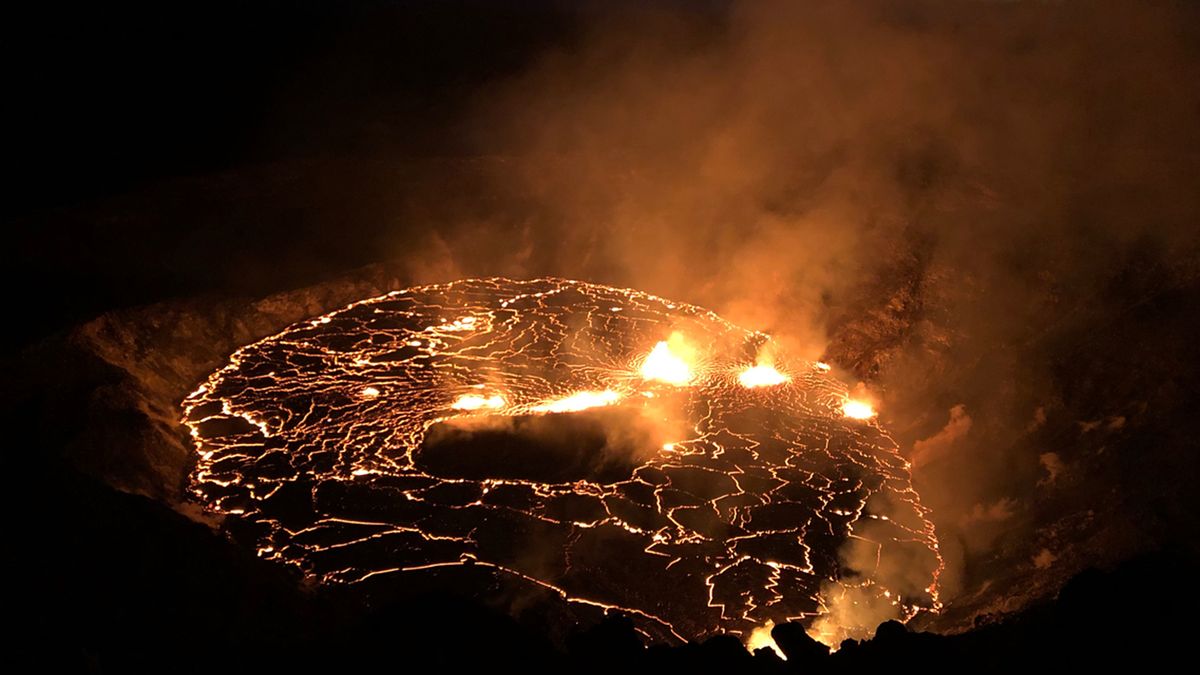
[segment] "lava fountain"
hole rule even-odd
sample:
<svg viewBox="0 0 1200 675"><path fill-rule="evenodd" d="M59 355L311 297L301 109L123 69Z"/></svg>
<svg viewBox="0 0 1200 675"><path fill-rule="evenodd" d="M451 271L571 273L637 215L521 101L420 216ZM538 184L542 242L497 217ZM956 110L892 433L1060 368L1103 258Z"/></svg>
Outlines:
<svg viewBox="0 0 1200 675"><path fill-rule="evenodd" d="M193 495L255 541L260 556L295 566L318 583L361 585L385 579L418 584L422 574L467 570L543 591L577 613L621 613L653 640L676 642L727 632L748 637L765 624L829 618L828 589L853 590L855 597L892 605L901 620L937 606L937 576L941 566L935 535L895 443L871 417L844 411L848 390L824 365L773 355L770 367L757 361L770 337L737 327L709 311L635 291L573 281L485 279L419 287L365 299L242 348L183 402L184 417L200 456L189 486ZM850 566L841 552L849 545L877 547L876 567ZM883 569L896 560L905 560L905 578L925 581L900 588Z"/></svg>

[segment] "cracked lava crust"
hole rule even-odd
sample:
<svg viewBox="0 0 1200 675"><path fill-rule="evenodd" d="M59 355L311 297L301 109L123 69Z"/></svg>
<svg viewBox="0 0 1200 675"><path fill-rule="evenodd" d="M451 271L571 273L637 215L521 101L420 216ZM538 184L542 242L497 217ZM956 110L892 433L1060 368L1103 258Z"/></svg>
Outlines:
<svg viewBox="0 0 1200 675"><path fill-rule="evenodd" d="M260 556L296 566L319 583L354 584L441 568L470 568L549 591L567 606L627 615L652 640L675 642L726 632L743 635L771 621L810 621L829 612L830 595L852 592L865 601L890 603L903 620L937 606L937 576L941 566L936 537L895 443L875 421L847 413L847 388L823 365L776 354L766 334L744 330L705 310L636 291L572 281L485 279L419 287L363 300L242 348L184 401L184 417L200 456L189 487L197 499L253 534ZM901 563L923 581L911 588L892 587L883 570ZM876 564L851 569L841 553L851 546L873 550Z"/></svg>

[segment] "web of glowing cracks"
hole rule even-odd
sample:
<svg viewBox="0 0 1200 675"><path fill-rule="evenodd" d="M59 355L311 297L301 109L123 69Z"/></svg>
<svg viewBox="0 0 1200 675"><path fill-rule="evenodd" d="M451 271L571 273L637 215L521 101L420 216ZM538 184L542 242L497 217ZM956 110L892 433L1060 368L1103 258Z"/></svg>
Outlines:
<svg viewBox="0 0 1200 675"><path fill-rule="evenodd" d="M694 379L693 366L688 362L695 351L686 348L677 334L671 340L658 342L642 362L639 371L645 380L684 387ZM615 404L621 400L621 394L610 389L602 391L583 391L536 406L531 410L541 413L556 413L573 412ZM742 386L750 389L775 386L789 382L791 378L768 363L757 363L746 367L740 372L737 379ZM502 409L507 404L501 395L463 394L451 405L453 409L467 411ZM765 647L771 649L779 658L787 659L770 634L775 622L769 620L765 625L754 628L746 639L746 647L752 651ZM840 409L845 417L858 420L869 420L878 413L869 401L852 398L848 393ZM380 392L375 387L367 386L362 392L365 397L376 397ZM827 372L832 367L823 362L814 362L814 368ZM669 449L672 444L666 444L665 449Z"/></svg>
<svg viewBox="0 0 1200 675"><path fill-rule="evenodd" d="M696 351L681 334L674 334L669 339L658 342L634 367L644 381L685 388L696 381ZM539 413L557 413L572 412L616 404L626 395L612 389L578 391L555 399L547 400L527 409ZM761 356L759 361L741 366L735 378L743 388L752 389L774 387L791 381L791 375L778 369ZM461 395L450 405L452 409L466 412L502 410L509 404L503 393L484 391L486 385L474 385L480 391ZM872 402L846 392L843 397L840 411L846 419L866 421L877 415ZM476 317L466 316L444 322L438 329L448 332L471 331L477 321ZM755 629L748 638L751 647L768 646L778 651L770 637L770 624ZM367 400L383 395L380 388L369 384L360 390L359 395ZM828 364L816 362L811 365L816 371L827 372L832 369ZM327 322L329 318L323 317L317 321ZM641 395L654 396L647 391Z"/></svg>

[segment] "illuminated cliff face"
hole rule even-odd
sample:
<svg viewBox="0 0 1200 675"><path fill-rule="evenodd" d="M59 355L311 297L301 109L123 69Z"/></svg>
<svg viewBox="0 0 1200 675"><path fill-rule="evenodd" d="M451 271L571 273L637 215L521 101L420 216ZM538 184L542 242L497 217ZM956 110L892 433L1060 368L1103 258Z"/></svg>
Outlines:
<svg viewBox="0 0 1200 675"><path fill-rule="evenodd" d="M628 614L645 635L668 641L694 639L725 630L748 637L754 627L789 619L831 618L830 597L891 607L901 619L937 605L936 578L941 564L936 539L894 442L872 421L844 412L847 390L823 365L776 356L769 367L756 361L768 336L736 327L710 312L635 291L555 279L524 281L489 279L414 288L359 302L240 349L184 402L185 418L200 454L190 488L199 500L257 534L259 555L297 566L318 582L346 584L469 567L552 591L569 605ZM848 549L873 553L873 565L847 562ZM899 588L883 570L900 564L908 581Z"/></svg>

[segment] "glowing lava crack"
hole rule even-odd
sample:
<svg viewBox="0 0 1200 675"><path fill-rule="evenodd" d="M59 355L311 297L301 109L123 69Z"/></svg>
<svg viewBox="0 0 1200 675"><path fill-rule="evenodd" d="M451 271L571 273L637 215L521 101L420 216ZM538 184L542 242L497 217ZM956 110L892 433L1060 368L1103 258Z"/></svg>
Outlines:
<svg viewBox="0 0 1200 675"><path fill-rule="evenodd" d="M320 582L351 584L416 578L433 570L469 569L546 590L580 612L618 612L628 615L645 635L665 641L696 639L722 631L746 636L769 621L840 621L839 598L886 608L902 619L937 606L936 581L941 565L936 538L895 444L873 420L844 415L847 389L820 364L775 358L770 366L755 365L767 336L740 328L705 310L639 292L571 281L467 280L394 292L297 324L238 351L184 402L184 419L200 452L191 492L257 539L259 555L295 565ZM818 628L829 637L846 626Z"/></svg>

